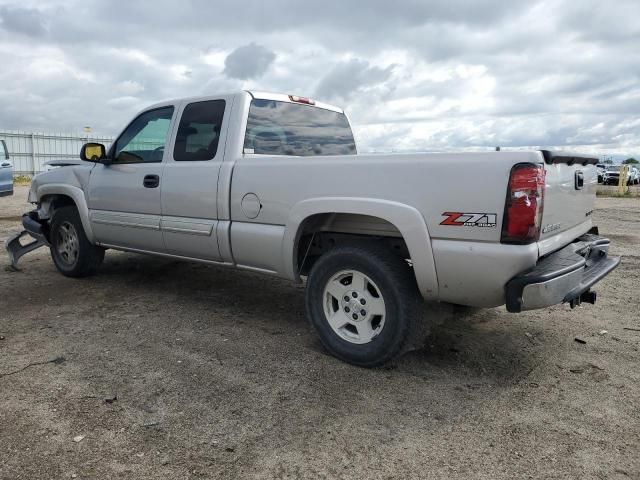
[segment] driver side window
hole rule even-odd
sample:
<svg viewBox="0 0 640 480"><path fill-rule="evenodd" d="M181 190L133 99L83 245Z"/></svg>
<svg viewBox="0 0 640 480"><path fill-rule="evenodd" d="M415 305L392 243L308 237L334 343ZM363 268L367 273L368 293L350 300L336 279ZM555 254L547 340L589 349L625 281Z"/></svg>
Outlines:
<svg viewBox="0 0 640 480"><path fill-rule="evenodd" d="M162 161L174 107L170 106L160 108L145 112L136 118L125 130L115 143L113 159L115 163L150 163Z"/></svg>

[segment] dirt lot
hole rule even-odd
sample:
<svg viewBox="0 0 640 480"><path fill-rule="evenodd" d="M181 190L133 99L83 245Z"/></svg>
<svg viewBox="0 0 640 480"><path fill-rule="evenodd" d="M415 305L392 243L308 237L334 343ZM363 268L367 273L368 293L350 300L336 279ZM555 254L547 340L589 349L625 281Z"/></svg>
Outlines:
<svg viewBox="0 0 640 480"><path fill-rule="evenodd" d="M0 260L0 479L96 478L168 479L188 478L640 478L640 332L623 328L640 328L640 199L598 198L595 216L602 232L613 239L613 253L625 255L621 266L598 288L599 304L571 310L565 306L515 316L500 308L458 318L436 328L429 346L385 368L368 370L352 367L327 355L305 322L302 287L255 274L110 251L99 276L84 280L66 279L56 272L45 249L24 258L19 272L11 272L3 249ZM0 199L0 241L19 227L18 215L25 209L26 188L17 188L16 197Z"/></svg>

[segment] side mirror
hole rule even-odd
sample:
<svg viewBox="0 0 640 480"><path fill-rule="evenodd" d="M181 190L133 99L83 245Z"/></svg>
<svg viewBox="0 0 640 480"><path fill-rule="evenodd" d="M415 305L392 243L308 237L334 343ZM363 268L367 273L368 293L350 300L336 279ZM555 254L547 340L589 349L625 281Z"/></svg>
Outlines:
<svg viewBox="0 0 640 480"><path fill-rule="evenodd" d="M82 146L80 154L80 158L83 160L97 163L101 163L106 160L106 148L103 144L97 143L87 143Z"/></svg>

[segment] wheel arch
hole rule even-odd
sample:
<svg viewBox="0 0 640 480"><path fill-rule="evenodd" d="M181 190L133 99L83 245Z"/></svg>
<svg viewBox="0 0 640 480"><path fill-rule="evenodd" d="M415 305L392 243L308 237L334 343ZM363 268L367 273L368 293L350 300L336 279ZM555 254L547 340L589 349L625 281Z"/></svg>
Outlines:
<svg viewBox="0 0 640 480"><path fill-rule="evenodd" d="M326 214L343 214L360 215L374 218L391 225L399 234L404 241L412 261L415 276L420 292L425 299L438 299L438 286L437 277L429 232L423 217L417 209L408 205L388 200L350 197L324 197L301 201L291 209L289 218L285 228L283 243L284 274L288 277L299 282L300 278L298 260L298 249L305 226L314 216Z"/></svg>
<svg viewBox="0 0 640 480"><path fill-rule="evenodd" d="M48 216L52 215L55 208L61 206L73 205L77 208L86 236L91 243L95 243L94 235L91 226L88 207L83 190L74 186L62 184L46 184L38 187L37 192L38 202L43 214Z"/></svg>

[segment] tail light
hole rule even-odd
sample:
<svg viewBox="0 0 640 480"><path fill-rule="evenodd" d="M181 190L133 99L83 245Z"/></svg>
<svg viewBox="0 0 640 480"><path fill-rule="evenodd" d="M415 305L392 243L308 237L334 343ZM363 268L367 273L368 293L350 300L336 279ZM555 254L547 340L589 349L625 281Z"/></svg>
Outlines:
<svg viewBox="0 0 640 480"><path fill-rule="evenodd" d="M526 244L536 242L539 238L541 221L543 210L545 182L545 171L543 165L529 164L517 164L511 170L506 200L502 231L501 242L506 243Z"/></svg>

